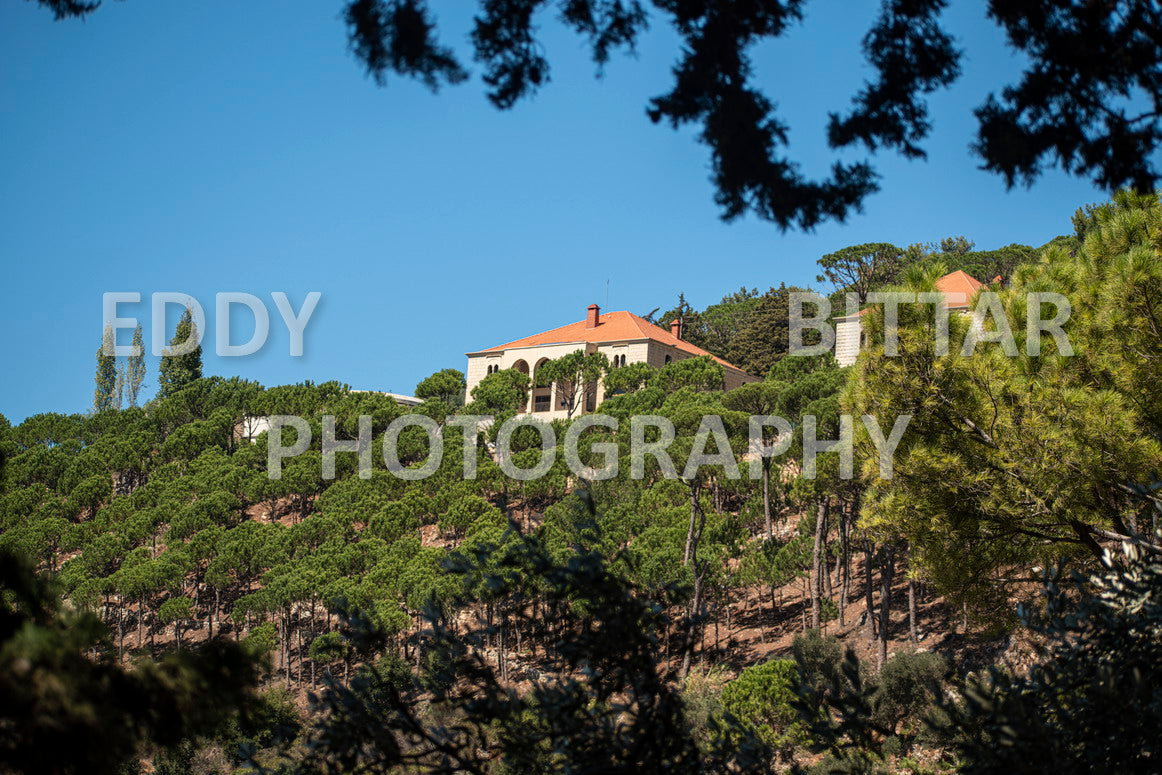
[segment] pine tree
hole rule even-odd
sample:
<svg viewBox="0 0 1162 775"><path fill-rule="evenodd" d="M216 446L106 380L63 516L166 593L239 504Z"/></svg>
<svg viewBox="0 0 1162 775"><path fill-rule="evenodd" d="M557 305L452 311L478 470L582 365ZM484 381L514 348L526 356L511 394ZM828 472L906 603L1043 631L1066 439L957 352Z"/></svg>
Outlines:
<svg viewBox="0 0 1162 775"><path fill-rule="evenodd" d="M174 336L161 360L159 372L159 388L158 393L160 397L171 395L193 381L202 378L202 351L200 343L188 352L170 355L172 348L198 338L198 334L190 309L187 308L179 321Z"/></svg>
<svg viewBox="0 0 1162 775"><path fill-rule="evenodd" d="M114 408L114 401L118 379L116 359L113 354L114 342L112 326L106 326L102 339L102 343L97 352L96 356L97 364L95 378L95 386L93 410L99 412Z"/></svg>
<svg viewBox="0 0 1162 775"><path fill-rule="evenodd" d="M128 356L125 369L125 389L129 407L137 406L137 401L144 381L146 370L142 329L139 323L134 332L132 343L134 354Z"/></svg>
<svg viewBox="0 0 1162 775"><path fill-rule="evenodd" d="M729 360L752 375L763 377L767 375L771 368L788 350L789 338L789 306L791 293L804 291L797 287L788 287L782 284L777 288L772 288L760 298L746 325L736 336L725 356Z"/></svg>

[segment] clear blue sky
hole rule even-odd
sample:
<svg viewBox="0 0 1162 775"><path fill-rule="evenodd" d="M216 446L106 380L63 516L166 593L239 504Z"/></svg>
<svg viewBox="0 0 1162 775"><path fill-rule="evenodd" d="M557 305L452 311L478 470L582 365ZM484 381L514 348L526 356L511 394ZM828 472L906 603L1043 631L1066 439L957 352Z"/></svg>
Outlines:
<svg viewBox="0 0 1162 775"><path fill-rule="evenodd" d="M393 79L382 89L366 78L347 51L340 2L167 2L109 2L87 21L58 22L31 2L0 4L0 245L5 295L0 310L0 411L14 421L42 411L86 411L90 406L103 291L188 291L211 312L215 291L246 291L267 298L272 315L272 343L258 356L222 359L206 354L206 373L244 376L269 385L336 378L358 388L410 392L419 379L440 368L465 368L464 353L580 319L589 303L641 312L672 304L680 290L699 308L740 287L813 282L817 257L846 245L879 240L905 244L964 233L985 249L1018 241L1038 245L1068 230L1073 208L1105 197L1085 182L1050 173L1031 191L1009 191L968 155L974 105L1015 73L1015 63L977 2L955 2L949 16L968 53L962 81L932 101L935 127L926 163L882 157L883 188L862 214L811 233L785 233L752 219L724 225L718 218L707 176L707 151L687 132L652 125L643 113L647 98L667 91L677 43L659 19L633 59L617 58L598 81L580 41L544 20L553 81L531 101L503 114L486 103L478 80L433 95L413 82ZM828 110L842 109L866 75L858 44L878 4L817 3L791 37L757 51L757 71L792 130L791 154L815 174L830 165L822 134ZM309 290L323 292L300 359L291 359L269 293L282 290L298 305ZM433 2L448 41L462 47L469 20L463 0ZM157 386L153 359L145 393Z"/></svg>

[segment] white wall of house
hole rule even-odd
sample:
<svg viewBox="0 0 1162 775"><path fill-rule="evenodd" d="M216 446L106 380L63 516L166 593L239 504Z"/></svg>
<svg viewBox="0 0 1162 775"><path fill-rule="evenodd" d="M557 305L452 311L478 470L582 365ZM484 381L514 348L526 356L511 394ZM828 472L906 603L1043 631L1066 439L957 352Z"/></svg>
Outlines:
<svg viewBox="0 0 1162 775"><path fill-rule="evenodd" d="M838 319L835 328L836 337L835 342L835 358L841 368L854 364L860 352L862 328L858 315Z"/></svg>
<svg viewBox="0 0 1162 775"><path fill-rule="evenodd" d="M861 318L857 316L836 319L835 328L836 333L835 348L835 358L840 367L850 366L855 363L861 350L866 343L862 331ZM949 308L948 313L968 316L972 315L973 310L966 305ZM971 323L971 328L979 333L983 328L981 321L974 318Z"/></svg>
<svg viewBox="0 0 1162 775"><path fill-rule="evenodd" d="M466 400L470 402L472 390L493 371L514 368L524 371L535 381L536 368L544 361L555 359L579 350L603 353L612 363L615 356L625 355L626 364L645 363L659 369L667 363L697 356L678 348L648 339L615 342L589 343L582 342L556 343L469 354L466 375ZM547 420L569 417L568 407L563 406L554 388L532 388L524 411ZM725 389L731 389L756 379L736 369L725 368ZM605 399L604 384L598 383L594 404L598 405ZM585 412L587 408L583 405L573 412L574 417Z"/></svg>
<svg viewBox="0 0 1162 775"><path fill-rule="evenodd" d="M491 367L494 371L515 368L529 375L531 381L535 382L536 368L545 361L555 359L579 350L593 352L599 349L597 345L581 342L557 343L469 354L466 375L466 401L471 401L471 392L490 372ZM555 387L532 388L524 410L546 420L568 417L568 408L562 406ZM574 416L583 412L574 410Z"/></svg>

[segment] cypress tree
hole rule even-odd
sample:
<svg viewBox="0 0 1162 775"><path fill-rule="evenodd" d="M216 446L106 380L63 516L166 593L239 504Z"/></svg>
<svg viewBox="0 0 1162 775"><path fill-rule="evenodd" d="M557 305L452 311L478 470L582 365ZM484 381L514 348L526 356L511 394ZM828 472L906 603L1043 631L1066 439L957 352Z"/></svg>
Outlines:
<svg viewBox="0 0 1162 775"><path fill-rule="evenodd" d="M127 359L125 371L125 388L129 407L137 406L137 401L143 384L146 371L142 328L139 323L134 332L132 343L134 351Z"/></svg>
<svg viewBox="0 0 1162 775"><path fill-rule="evenodd" d="M118 379L116 359L113 353L114 342L112 327L106 326L102 338L102 343L96 354L96 366L94 400L93 409L98 412L113 408Z"/></svg>
<svg viewBox="0 0 1162 775"><path fill-rule="evenodd" d="M777 288L772 288L760 298L747 324L736 336L726 355L729 360L752 375L765 377L775 363L788 351L789 337L789 311L790 293L804 290L797 287L788 287L782 284Z"/></svg>
<svg viewBox="0 0 1162 775"><path fill-rule="evenodd" d="M198 333L189 308L187 308L180 319L169 347L161 357L159 373L159 385L158 396L163 397L173 394L189 383L202 377L202 351L200 343L187 352L176 354L168 354L177 346L197 339Z"/></svg>

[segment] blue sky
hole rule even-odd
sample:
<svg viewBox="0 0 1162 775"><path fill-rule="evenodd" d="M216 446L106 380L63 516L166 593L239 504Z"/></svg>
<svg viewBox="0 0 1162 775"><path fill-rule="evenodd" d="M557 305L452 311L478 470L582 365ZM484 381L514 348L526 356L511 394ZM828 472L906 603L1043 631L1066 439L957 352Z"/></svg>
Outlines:
<svg viewBox="0 0 1162 775"><path fill-rule="evenodd" d="M86 411L90 405L104 291L182 291L196 296L211 315L216 291L245 291L265 298L272 314L271 343L254 357L205 359L207 374L240 375L269 385L336 378L357 388L410 392L418 380L441 367L465 368L463 354L580 319L588 303L640 312L671 306L680 291L699 308L740 287L812 282L819 255L867 240L906 244L964 233L984 249L1019 241L1037 245L1067 231L1074 207L1106 197L1087 183L1050 172L1033 190L1008 191L966 152L975 130L971 110L1016 73L1016 63L976 2L954 2L948 18L968 53L957 87L932 99L934 131L925 163L881 156L882 189L860 214L809 233L783 232L753 219L724 224L713 203L705 150L686 132L650 124L643 111L648 98L667 91L678 44L659 19L633 59L616 58L599 81L580 41L545 18L544 34L553 80L534 99L502 114L486 103L478 80L433 95L415 83L394 78L377 88L347 52L339 2L162 2L109 2L87 21L57 22L31 2L0 5L0 255L5 279L0 342L0 412L15 421L42 411ZM878 4L817 3L791 36L756 51L757 74L792 128L790 153L808 173L822 174L833 160L822 138L828 110L841 110L866 76L858 44ZM307 330L305 356L292 359L270 292L286 291L297 308L309 290L324 296ZM464 1L433 2L447 41L462 47L470 21ZM148 302L121 311L148 318ZM152 358L145 394L157 386ZM243 315L235 341L250 338Z"/></svg>

